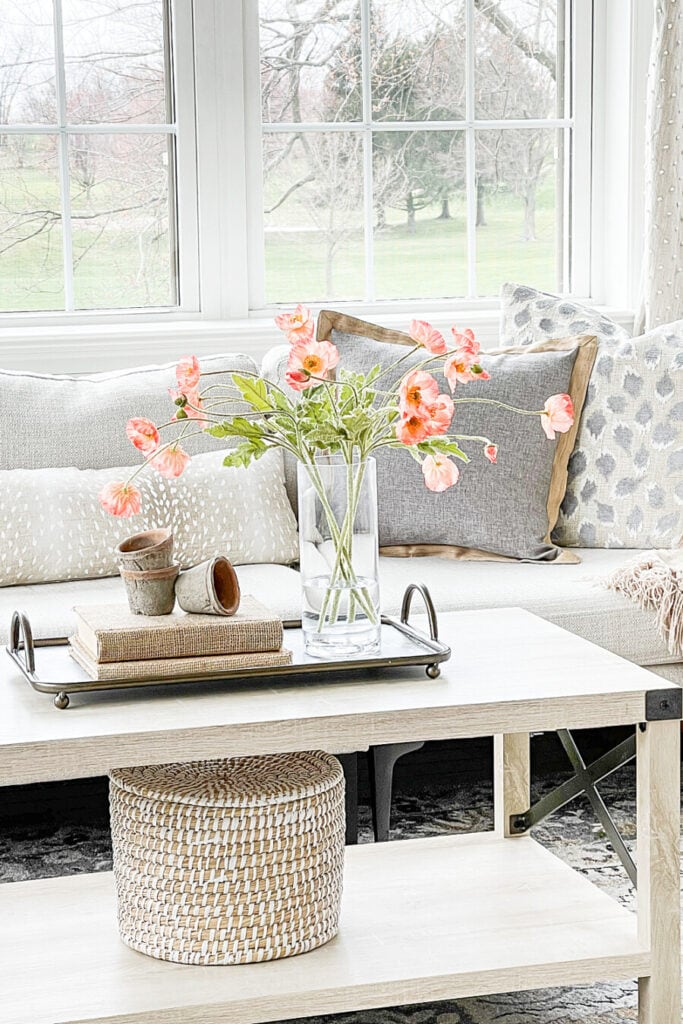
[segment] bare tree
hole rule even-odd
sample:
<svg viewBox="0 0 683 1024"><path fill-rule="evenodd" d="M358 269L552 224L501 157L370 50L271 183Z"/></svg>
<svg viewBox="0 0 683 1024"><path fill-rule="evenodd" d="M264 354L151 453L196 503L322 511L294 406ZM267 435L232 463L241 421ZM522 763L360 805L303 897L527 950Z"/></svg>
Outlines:
<svg viewBox="0 0 683 1024"><path fill-rule="evenodd" d="M168 237L169 197L169 169L173 156L165 135L118 135L83 131L69 134L71 222L75 271L82 272L79 293L85 305L168 303L172 279ZM67 7L64 34L67 115L72 124L167 120L163 40L168 28L162 23L165 5L156 0L90 0ZM11 268L39 262L53 264L59 245L62 211L57 173L56 133L41 136L8 134L4 154L0 151L5 184L0 191L0 267L16 289L21 287L22 273ZM12 98L14 120L56 126L53 45L45 36L45 26L30 25L18 6L15 39L0 38L0 105L0 116L10 119L6 104ZM47 273L26 278L34 292L51 289Z"/></svg>

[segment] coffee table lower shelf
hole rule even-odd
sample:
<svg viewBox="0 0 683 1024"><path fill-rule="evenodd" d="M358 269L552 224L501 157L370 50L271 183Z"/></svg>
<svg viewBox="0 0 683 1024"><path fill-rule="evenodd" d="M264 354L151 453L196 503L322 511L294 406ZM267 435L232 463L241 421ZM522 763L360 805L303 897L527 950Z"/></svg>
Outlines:
<svg viewBox="0 0 683 1024"><path fill-rule="evenodd" d="M327 1013L543 987L648 976L651 956L638 945L635 916L529 838L507 839L484 833L455 837L405 841L348 848L342 922L339 936L327 945L303 956L256 965L202 968L173 965L131 951L120 942L116 930L112 876L108 873L8 884L0 887L2 991L2 1019L9 1024L93 1024L252 1024Z"/></svg>

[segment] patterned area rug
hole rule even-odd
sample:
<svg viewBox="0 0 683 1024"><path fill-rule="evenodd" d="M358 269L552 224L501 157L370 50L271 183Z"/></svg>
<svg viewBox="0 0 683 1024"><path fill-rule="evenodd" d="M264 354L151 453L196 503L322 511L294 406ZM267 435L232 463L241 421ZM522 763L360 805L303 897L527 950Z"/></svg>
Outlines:
<svg viewBox="0 0 683 1024"><path fill-rule="evenodd" d="M637 1019L635 982L549 990L441 1003L406 1006L313 1019L313 1024L465 1024L633 1024ZM0 882L111 869L111 855L106 807L102 800L96 812L72 812L66 825L26 824L19 813L5 817L0 842ZM422 791L396 797L394 808L392 839L488 830L492 827L492 799L490 783L452 785L446 790L426 784ZM534 830L535 838L627 906L633 906L634 894L623 869L607 845L587 802L581 797ZM630 765L600 787L620 829L630 843L635 839L635 771ZM361 841L371 841L369 808L361 807ZM536 797L561 779L555 778L535 790Z"/></svg>

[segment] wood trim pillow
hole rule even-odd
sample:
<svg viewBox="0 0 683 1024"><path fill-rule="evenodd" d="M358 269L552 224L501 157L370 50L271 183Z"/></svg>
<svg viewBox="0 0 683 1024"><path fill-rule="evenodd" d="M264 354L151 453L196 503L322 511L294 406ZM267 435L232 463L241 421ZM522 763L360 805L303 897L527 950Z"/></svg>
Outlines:
<svg viewBox="0 0 683 1024"><path fill-rule="evenodd" d="M124 537L153 526L170 526L174 533L174 558L184 569L220 553L236 564L274 563L290 564L298 558L297 524L285 491L281 451L271 451L245 469L223 467L224 450L196 455L180 478L166 479L150 471L135 479L144 500L141 514L124 520L108 515L99 504L98 493L106 483L127 478L131 468L84 470L73 468L0 471L0 587L112 576L118 572L114 549ZM8 527L3 540L2 523Z"/></svg>
<svg viewBox="0 0 683 1024"><path fill-rule="evenodd" d="M426 490L419 467L406 453L392 448L377 452L380 542L383 554L407 556L434 553L463 558L501 557L537 561L577 562L577 556L553 545L550 535L556 523L567 482L567 468L596 351L596 339L590 335L482 354L480 361L492 379L461 385L458 398L492 397L522 408L541 409L547 396L565 391L571 395L576 413L574 427L552 443L547 439L537 418L523 417L489 405L457 405L454 423L458 434L490 436L499 447L498 463L492 466L484 458L479 444L465 445L473 460L463 468L458 485L438 495ZM360 372L395 362L401 353L398 346L411 344L409 336L345 315L323 310L318 319L318 340L331 340L339 349L343 367ZM395 379L411 366L410 358L395 373ZM442 375L435 373L443 391L448 390ZM422 357L417 352L412 359L416 364Z"/></svg>

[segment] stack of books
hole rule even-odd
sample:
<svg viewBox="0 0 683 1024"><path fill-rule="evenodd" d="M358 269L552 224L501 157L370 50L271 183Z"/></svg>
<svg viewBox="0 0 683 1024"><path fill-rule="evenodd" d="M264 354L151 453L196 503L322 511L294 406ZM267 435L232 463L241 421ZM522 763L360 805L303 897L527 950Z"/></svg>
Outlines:
<svg viewBox="0 0 683 1024"><path fill-rule="evenodd" d="M283 628L281 619L250 596L244 596L237 612L229 617L176 612L160 616L143 616L131 613L125 604L81 606L74 608L78 628L70 640L70 654L92 679L99 681L187 679L256 668L291 664L291 652L283 648Z"/></svg>

